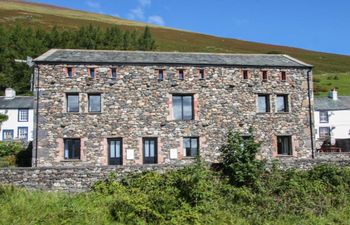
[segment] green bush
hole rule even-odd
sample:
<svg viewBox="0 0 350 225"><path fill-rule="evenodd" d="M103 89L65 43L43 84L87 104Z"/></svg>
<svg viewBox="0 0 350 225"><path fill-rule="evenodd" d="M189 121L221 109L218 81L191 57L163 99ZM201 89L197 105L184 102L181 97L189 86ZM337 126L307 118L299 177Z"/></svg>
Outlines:
<svg viewBox="0 0 350 225"><path fill-rule="evenodd" d="M222 176L222 172L214 172L202 163L197 164L175 171L169 171L162 174L151 172L130 175L118 182L114 173L107 180L96 182L91 192L70 195L63 193L51 193L36 191L26 191L9 186L0 186L0 224L258 224L350 224L350 169L326 165L321 165L307 171L291 169L284 171L275 168L260 174L254 185L234 186L227 176Z"/></svg>
<svg viewBox="0 0 350 225"><path fill-rule="evenodd" d="M19 152L22 150L23 150L23 148L22 144L14 142L0 142L0 157L3 157L17 154Z"/></svg>
<svg viewBox="0 0 350 225"><path fill-rule="evenodd" d="M223 162L223 168L225 173L229 178L231 183L235 185L241 186L246 185L250 185L254 184L263 171L264 166L264 162L256 159L256 155L259 150L260 144L255 142L253 135L252 130L250 130L250 134L248 139L246 140L243 139L240 133L229 132L227 143L220 150L222 154Z"/></svg>

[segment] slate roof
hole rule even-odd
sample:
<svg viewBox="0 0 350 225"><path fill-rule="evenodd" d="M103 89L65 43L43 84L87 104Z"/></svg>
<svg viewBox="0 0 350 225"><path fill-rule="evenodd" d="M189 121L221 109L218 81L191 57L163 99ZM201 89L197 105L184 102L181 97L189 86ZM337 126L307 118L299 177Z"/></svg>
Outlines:
<svg viewBox="0 0 350 225"><path fill-rule="evenodd" d="M287 55L277 54L232 54L210 53L197 53L163 52L130 51L98 50L59 49L58 49L52 49L33 60L38 64L51 63L55 64L62 63L98 63L125 64L168 64L191 65L210 65L243 66L275 67L288 67L309 68L313 66L302 62Z"/></svg>
<svg viewBox="0 0 350 225"><path fill-rule="evenodd" d="M0 109L33 109L34 103L34 97L30 96L18 96L13 99L5 99L4 95L3 97L2 95L0 98Z"/></svg>
<svg viewBox="0 0 350 225"><path fill-rule="evenodd" d="M333 110L343 110L350 109L350 96L338 96L338 100L333 100L333 99L328 97L316 98L314 100L314 106L315 110L319 111L326 110L328 111Z"/></svg>

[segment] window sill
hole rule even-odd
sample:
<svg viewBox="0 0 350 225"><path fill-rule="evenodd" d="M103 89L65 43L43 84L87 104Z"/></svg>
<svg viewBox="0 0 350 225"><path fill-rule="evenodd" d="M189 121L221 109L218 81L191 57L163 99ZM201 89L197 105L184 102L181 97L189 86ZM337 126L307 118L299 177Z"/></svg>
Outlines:
<svg viewBox="0 0 350 225"><path fill-rule="evenodd" d="M89 112L85 114L92 115L99 115L103 113L101 112Z"/></svg>
<svg viewBox="0 0 350 225"><path fill-rule="evenodd" d="M270 112L257 112L257 115L270 115L272 113Z"/></svg>
<svg viewBox="0 0 350 225"><path fill-rule="evenodd" d="M61 162L82 162L82 160L80 159L65 159L63 160L59 161Z"/></svg>
<svg viewBox="0 0 350 225"><path fill-rule="evenodd" d="M183 158L181 159L186 160L193 160L197 158L197 156L183 156Z"/></svg>
<svg viewBox="0 0 350 225"><path fill-rule="evenodd" d="M282 158L293 158L293 155L278 155L275 157Z"/></svg>
<svg viewBox="0 0 350 225"><path fill-rule="evenodd" d="M289 110L288 112L275 112L275 114L290 114Z"/></svg>

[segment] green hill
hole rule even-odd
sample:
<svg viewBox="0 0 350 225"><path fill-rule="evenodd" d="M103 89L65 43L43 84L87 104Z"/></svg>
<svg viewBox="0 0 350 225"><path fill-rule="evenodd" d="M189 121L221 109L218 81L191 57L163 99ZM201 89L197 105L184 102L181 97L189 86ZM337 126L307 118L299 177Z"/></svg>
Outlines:
<svg viewBox="0 0 350 225"><path fill-rule="evenodd" d="M160 26L149 25L152 33L157 42L159 51L180 51L203 52L242 53L281 53L290 55L315 66L314 72L316 79L315 85L318 91L325 93L332 87L338 87L341 95L350 95L350 56L325 53L296 48L259 43L251 42L235 39L223 38ZM86 12L53 6L43 4L31 3L19 1L10 1L0 0L0 24L7 26L11 26L18 23L34 27L52 27L56 25L60 28L77 28L82 25L93 24L103 27L109 27L113 24L118 26L123 29L132 30L143 30L147 24L104 15Z"/></svg>

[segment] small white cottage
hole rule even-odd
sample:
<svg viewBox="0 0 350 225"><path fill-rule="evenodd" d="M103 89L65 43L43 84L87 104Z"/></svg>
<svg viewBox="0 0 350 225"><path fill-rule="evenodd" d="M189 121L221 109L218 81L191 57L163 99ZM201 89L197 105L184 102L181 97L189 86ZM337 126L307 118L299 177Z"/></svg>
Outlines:
<svg viewBox="0 0 350 225"><path fill-rule="evenodd" d="M8 120L4 121L1 125L1 130L0 141L6 141L19 140L27 142L33 140L33 121L34 117L33 108L33 100L34 100L32 96L16 96L16 92L10 88L5 89L5 96L0 96L0 114L4 114L8 116Z"/></svg>
<svg viewBox="0 0 350 225"><path fill-rule="evenodd" d="M331 151L346 152L350 151L350 96L338 96L335 88L329 92L329 97L315 98L314 104L315 110L314 116L315 120L316 138L318 146L317 147L323 151ZM328 148L331 146L333 148Z"/></svg>

